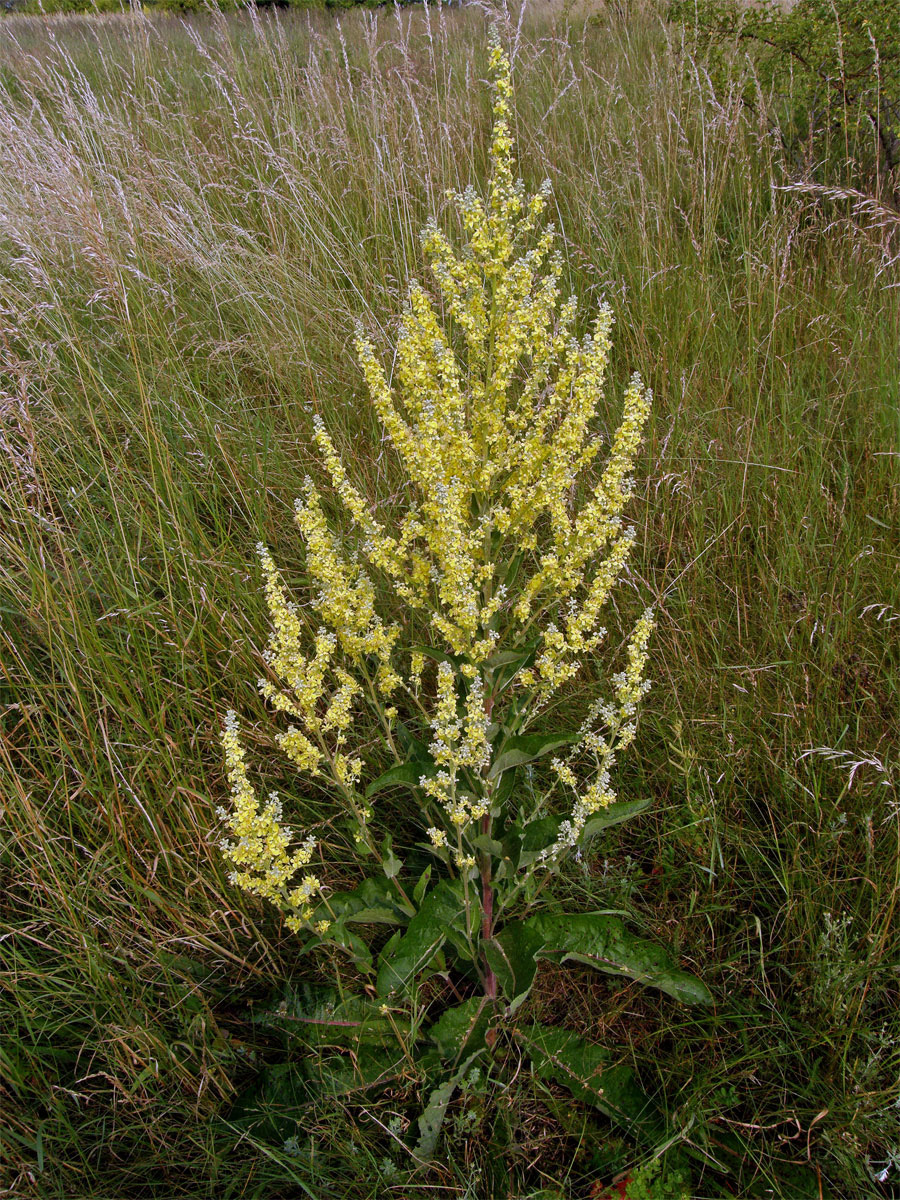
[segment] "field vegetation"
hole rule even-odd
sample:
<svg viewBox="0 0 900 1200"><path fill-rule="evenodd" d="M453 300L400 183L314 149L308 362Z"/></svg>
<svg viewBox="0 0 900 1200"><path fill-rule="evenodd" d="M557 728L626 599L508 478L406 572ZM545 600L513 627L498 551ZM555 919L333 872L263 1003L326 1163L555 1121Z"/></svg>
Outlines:
<svg viewBox="0 0 900 1200"><path fill-rule="evenodd" d="M649 1158L595 1111L524 1071L500 1094L472 1079L450 1108L439 1156L423 1167L403 1147L420 1101L416 1075L386 1092L282 1096L278 1118L260 1119L262 1071L285 1061L281 1034L259 1016L316 985L358 986L335 954L304 955L276 912L229 886L214 812L228 792L218 739L226 709L239 708L249 747L265 750L268 719L254 686L269 626L253 549L262 540L301 592L306 560L289 516L306 474L322 479L311 432L318 413L369 493L389 496L397 481L351 347L357 318L388 357L410 277L425 279L419 232L430 219L452 225L446 192L486 178L490 133L485 12L477 8L175 16L8 17L0 25L0 952L2 967L0 1195L101 1200L248 1197L590 1197ZM563 874L569 907L619 912L708 984L716 1004L699 1010L585 969L542 964L527 1013L606 1047L659 1097L680 1145L693 1148L688 1182L647 1171L630 1196L890 1198L898 1191L900 784L899 226L888 197L841 189L806 188L778 130L778 109L740 43L710 47L649 3L499 13L513 68L518 166L530 190L549 177L565 262L563 285L589 309L606 297L616 314L615 351L600 430L615 430L628 377L638 369L656 395L630 507L639 534L617 613L624 630L650 599L658 621L638 739L615 781L621 798L654 800L640 819L603 833ZM328 843L333 811L305 781L272 767L288 818ZM389 800L402 831L404 796Z"/></svg>

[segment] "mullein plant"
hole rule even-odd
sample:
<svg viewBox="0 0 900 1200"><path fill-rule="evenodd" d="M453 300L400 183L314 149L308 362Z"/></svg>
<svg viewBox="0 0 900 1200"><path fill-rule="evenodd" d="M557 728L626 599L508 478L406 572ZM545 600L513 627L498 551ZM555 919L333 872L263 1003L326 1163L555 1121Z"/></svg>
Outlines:
<svg viewBox="0 0 900 1200"><path fill-rule="evenodd" d="M344 809L361 863L376 866L354 891L329 890L327 862L314 837L299 838L283 823L279 797L259 798L250 780L235 715L228 713L222 741L232 794L222 846L233 884L276 905L307 946L330 945L347 953L371 983L372 1007L331 1008L334 1032L397 1024L425 977L441 975L459 1002L428 1022L406 1022L403 1037L422 1039L417 1061L432 1064L441 1079L420 1121L419 1156L433 1151L443 1108L467 1070L514 1037L540 1072L568 1084L576 1070L578 1094L638 1130L652 1134L658 1115L623 1067L610 1067L601 1048L514 1018L534 982L538 959L581 962L655 986L688 1003L709 1001L707 989L654 944L632 936L617 916L561 913L548 886L565 862L599 831L639 813L649 800L618 801L611 779L617 757L635 738L637 709L644 694L653 611L642 613L626 642L621 668L568 732L543 732L541 720L605 640L602 612L628 561L636 533L623 517L652 396L636 374L625 390L622 423L609 441L598 433L596 419L611 350L612 311L601 304L585 337L576 337L577 301L561 297L562 262L553 225L543 223L550 183L531 196L514 174L510 63L495 33L490 44L493 120L487 196L472 187L452 196L465 236L458 250L434 223L423 230L422 247L443 302L438 307L420 284L411 282L390 379L371 341L358 327L355 346L369 396L407 482L407 508L399 520L378 519L376 505L356 486L321 417L314 420L314 442L357 539L351 554L329 525L317 486L307 477L294 515L305 544L312 624L291 598L268 548L258 547L272 629L260 691L284 722L276 742L300 773ZM413 790L423 839L400 862L375 799L399 787ZM352 741L361 713L377 719L390 769L376 773ZM386 585L410 619L398 624L377 612ZM375 962L369 941L379 923L396 927ZM416 646L403 641L412 621L427 633Z"/></svg>

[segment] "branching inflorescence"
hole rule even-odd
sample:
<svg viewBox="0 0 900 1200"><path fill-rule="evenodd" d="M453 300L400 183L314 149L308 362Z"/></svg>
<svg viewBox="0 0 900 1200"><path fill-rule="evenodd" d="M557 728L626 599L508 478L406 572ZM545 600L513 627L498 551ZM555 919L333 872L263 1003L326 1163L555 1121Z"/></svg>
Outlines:
<svg viewBox="0 0 900 1200"><path fill-rule="evenodd" d="M587 336L575 337L576 302L560 296L562 266L553 226L542 224L550 183L531 196L513 175L510 62L494 37L490 54L493 89L492 169L486 198L470 187L454 198L465 236L459 251L433 223L423 233L422 246L441 295L443 319L419 283L410 286L391 380L361 327L355 345L371 400L408 481L408 508L397 523L377 520L371 500L355 487L321 418L313 433L327 472L358 536L358 552L348 556L326 521L317 487L307 479L295 515L304 539L317 631L311 638L266 547L258 547L273 626L261 692L291 722L278 743L297 768L337 795L351 817L359 849L378 855L365 763L351 744L351 724L362 705L379 715L386 745L400 764L408 761L395 734L404 722L420 733L430 726L428 755L414 758L430 850L467 889L481 882L479 901L490 937L495 888L502 882L508 902L528 878L553 869L582 837L589 819L616 801L610 780L615 758L634 738L636 708L642 696L652 615L645 612L630 635L623 672L613 676L611 694L593 703L577 733L554 742L566 755L550 759L549 786L567 795L565 818L535 860L515 869L501 863L495 839L515 820L520 826L547 811L549 796L523 801L505 785L503 764L545 753L528 731L556 692L571 680L604 639L601 613L625 566L636 535L622 517L633 490L631 474L652 399L636 374L625 391L623 420L608 447L594 425L611 350L612 313L602 305ZM311 837L293 851L276 796L260 804L247 777L234 714L229 714L223 741L233 796L223 848L238 886L281 905L292 928L328 937L327 889L307 869L316 846ZM402 648L401 628L376 612L376 586L385 584L430 632L427 646ZM602 471L594 462L607 449Z"/></svg>

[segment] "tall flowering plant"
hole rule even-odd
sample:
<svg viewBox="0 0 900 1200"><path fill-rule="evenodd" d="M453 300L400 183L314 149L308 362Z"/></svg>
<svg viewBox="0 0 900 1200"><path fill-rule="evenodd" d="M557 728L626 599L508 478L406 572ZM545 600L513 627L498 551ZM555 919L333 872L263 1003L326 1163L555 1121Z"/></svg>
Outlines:
<svg viewBox="0 0 900 1200"><path fill-rule="evenodd" d="M636 534L624 517L651 396L636 374L625 391L622 423L608 442L595 428L611 348L612 310L601 305L586 336L576 338L577 301L561 296L562 263L553 227L543 222L550 184L530 196L513 173L510 63L495 35L491 44L493 123L487 196L470 187L453 197L465 235L458 249L435 224L424 229L421 242L442 302L438 307L420 284L411 283L391 378L360 327L355 348L373 405L409 485L401 519L388 521L358 488L320 417L313 430L322 461L357 537L349 555L325 518L319 489L307 478L294 514L305 543L315 632L311 635L266 546L258 546L272 628L262 693L285 721L277 742L295 767L345 808L361 859L379 866L354 892L329 890L327 867L311 870L316 839L298 840L283 823L279 798L259 799L250 781L235 714L228 713L223 742L232 795L222 847L234 884L281 907L289 927L314 943L337 945L373 976L382 1019L430 972L452 976L459 1005L442 1013L425 1038L457 1071L491 1049L530 991L539 958L580 961L657 986L685 1002L707 1001L706 988L654 945L631 936L616 916L559 913L547 885L566 858L592 835L643 810L648 801L619 801L611 783L616 757L634 741L654 616L647 610L629 634L621 668L571 731L541 729L552 702L604 643L603 609L627 562ZM375 815L376 798L393 788L412 788L423 823L418 853L433 860L423 873L409 873ZM363 710L376 715L393 766L377 775L353 743L352 725ZM566 1052L549 1030L515 1028L536 1061L552 1074ZM427 635L419 645L404 644L404 626L379 614L377 599L386 584ZM594 1099L609 1112L635 1108L605 1069ZM379 922L397 927L375 962L364 932Z"/></svg>

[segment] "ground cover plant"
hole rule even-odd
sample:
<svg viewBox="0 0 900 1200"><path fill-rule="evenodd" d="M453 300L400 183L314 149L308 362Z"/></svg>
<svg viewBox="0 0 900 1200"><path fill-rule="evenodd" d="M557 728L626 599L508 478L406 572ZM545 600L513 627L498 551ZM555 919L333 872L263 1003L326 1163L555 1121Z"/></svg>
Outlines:
<svg viewBox="0 0 900 1200"><path fill-rule="evenodd" d="M305 557L289 516L305 474L321 480L313 429L316 412L369 495L393 496L403 480L385 449L353 356L354 321L361 316L380 361L389 363L409 278L424 274L419 229L448 219L445 192L488 177L490 137L484 14L466 9L302 18L5 20L0 30L0 305L3 309L0 660L3 827L3 1185L13 1196L480 1196L498 1130L518 1194L589 1195L648 1156L598 1111L524 1070L499 1099L470 1071L446 1108L442 1151L423 1175L401 1147L418 1094L298 1094L301 1124L264 1128L253 1090L298 1047L290 1012L313 1013L336 976L346 997L358 987L340 952L305 955L274 909L236 894L211 831L226 785L216 742L227 709L240 711L245 743L295 823L337 847L334 806L266 755L271 717L254 687L267 615L249 558L262 540L292 588L305 588ZM680 1144L709 1151L717 1161L690 1159L690 1196L890 1196L897 1187L897 395L898 288L890 231L817 208L801 194L770 122L743 104L744 79L713 83L694 37L650 8L517 15L501 29L516 83L511 125L528 189L549 177L563 252L562 291L616 309L617 348L596 429L615 431L631 370L655 391L630 508L638 533L615 624L631 629L650 595L657 612L639 742L619 764L622 797L652 800L640 817L605 831L553 884L568 911L615 910L635 934L663 945L710 986L715 1008L695 1008L584 967L542 962L520 1016L607 1049L657 1097ZM634 1190L683 1193L678 1162L661 1181L650 1163ZM603 681L586 670L583 693L555 714L562 730ZM351 881L357 857L333 851L328 869ZM403 819L403 791L375 797ZM326 515L350 537L337 505Z"/></svg>

